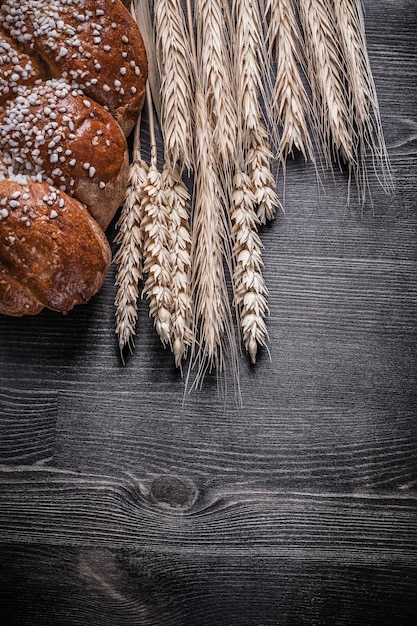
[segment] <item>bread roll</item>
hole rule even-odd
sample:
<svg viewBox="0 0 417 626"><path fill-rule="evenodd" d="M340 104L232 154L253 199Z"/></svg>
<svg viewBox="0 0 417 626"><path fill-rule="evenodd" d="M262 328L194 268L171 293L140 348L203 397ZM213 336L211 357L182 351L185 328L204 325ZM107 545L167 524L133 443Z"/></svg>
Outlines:
<svg viewBox="0 0 417 626"><path fill-rule="evenodd" d="M101 227L105 230L122 202L128 179L128 151L126 141L119 125L105 109L79 91L70 89L65 81L50 80L30 88L21 89L18 97L7 102L0 116L0 137L4 160L17 172L41 179L45 178L52 184L72 195L86 205Z"/></svg>
<svg viewBox="0 0 417 626"><path fill-rule="evenodd" d="M131 131L143 104L147 77L147 66L146 53L140 33L129 12L120 0L3 0L0 5L0 22L11 38L28 47L42 58L53 77L66 79L70 83L79 86L84 93L102 105L106 106L119 123L126 136Z"/></svg>
<svg viewBox="0 0 417 626"><path fill-rule="evenodd" d="M38 313L44 306L64 314L78 304L87 302L101 287L111 260L110 248L104 233L82 204L52 186L18 177L16 180L2 180L0 184L0 313L17 316Z"/></svg>

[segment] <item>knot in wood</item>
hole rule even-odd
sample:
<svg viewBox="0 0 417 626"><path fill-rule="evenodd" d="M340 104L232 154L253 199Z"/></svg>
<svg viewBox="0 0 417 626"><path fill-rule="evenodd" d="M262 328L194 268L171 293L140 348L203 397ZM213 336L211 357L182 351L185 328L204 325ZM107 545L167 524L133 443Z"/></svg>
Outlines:
<svg viewBox="0 0 417 626"><path fill-rule="evenodd" d="M198 494L197 488L193 481L186 478L172 475L161 475L154 478L150 487L150 493L152 500L160 506L178 509L186 509L191 507L194 503Z"/></svg>

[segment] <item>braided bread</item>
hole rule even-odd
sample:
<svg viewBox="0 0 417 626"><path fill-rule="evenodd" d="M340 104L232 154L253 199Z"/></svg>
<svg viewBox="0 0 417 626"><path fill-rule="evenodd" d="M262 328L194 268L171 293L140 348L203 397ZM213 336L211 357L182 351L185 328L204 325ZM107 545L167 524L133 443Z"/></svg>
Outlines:
<svg viewBox="0 0 417 626"><path fill-rule="evenodd" d="M126 137L132 129L143 105L147 75L146 53L138 28L121 0L0 0L0 313L17 316L37 313L44 307L65 313L78 303L85 302L100 289L110 263L110 248L104 233L123 199L127 184L129 163Z"/></svg>

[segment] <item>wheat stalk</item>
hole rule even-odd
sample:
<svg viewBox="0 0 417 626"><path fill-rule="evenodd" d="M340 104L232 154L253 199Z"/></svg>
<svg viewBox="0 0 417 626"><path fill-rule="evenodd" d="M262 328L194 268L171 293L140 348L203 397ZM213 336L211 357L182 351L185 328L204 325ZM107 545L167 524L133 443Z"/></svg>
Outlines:
<svg viewBox="0 0 417 626"><path fill-rule="evenodd" d="M141 158L139 145L140 117L135 124L133 158L129 171L129 179L120 216L116 225L117 231L115 241L119 246L114 258L117 268L115 283L117 287L115 300L116 332L118 336L119 348L123 359L123 349L127 346L132 350L134 345L133 338L136 333L136 326L138 310L139 283L143 273L143 234L141 228L143 209L140 197L140 191L146 180L148 173L148 166Z"/></svg>
<svg viewBox="0 0 417 626"><path fill-rule="evenodd" d="M143 210L143 217L141 225L144 239L143 251L144 259L144 272L148 275L143 290L149 302L150 315L153 317L156 330L164 346L170 343L172 331L172 318L171 314L172 306L171 280L172 266L170 250L169 217L170 208L162 181L162 177L157 167L157 152L151 93L149 85L147 85L147 103L149 118L151 153L151 161L146 181L141 189L141 199Z"/></svg>
<svg viewBox="0 0 417 626"><path fill-rule="evenodd" d="M148 0L132 0L131 5L131 13L137 24L141 34L146 51L148 63L148 81L152 94L153 104L158 120L161 121L161 82L158 67L152 18L151 17Z"/></svg>
<svg viewBox="0 0 417 626"><path fill-rule="evenodd" d="M233 323L226 282L225 264L230 266L231 255L229 226L225 209L227 193L220 179L222 168L230 152L235 153L235 139L229 128L225 143L220 141L221 130L227 122L227 116L223 117L218 86L224 79L224 66L211 75L207 63L214 69L226 50L219 45L219 35L226 44L225 35L221 29L225 24L219 1L213 0L215 18L211 13L211 3L206 0L196 0L195 7L197 42L194 37L194 26L191 0L186 1L189 40L195 80L195 110L193 134L194 140L193 161L194 183L191 253L193 316L193 329L194 337L192 343L189 376L195 367L196 371L193 386L201 386L206 373L216 369L219 374L225 365L225 341L229 339L229 353L235 375L237 370L236 347L234 342ZM230 111L234 116L234 106L230 103ZM215 61L210 54L210 50L215 53ZM210 29L214 24L215 30Z"/></svg>
<svg viewBox="0 0 417 626"><path fill-rule="evenodd" d="M276 183L270 167L272 156L268 141L268 136L262 120L263 116L260 100L264 93L267 80L265 73L266 64L264 47L261 36L262 32L259 5L253 0L234 0L232 7L235 29L234 45L235 71L237 79L237 105L239 117L244 166L250 178L252 190L254 194L258 215L263 223L274 217L279 201L275 191Z"/></svg>
<svg viewBox="0 0 417 626"><path fill-rule="evenodd" d="M234 19L234 36L233 41L234 71L237 78L237 90L238 94L237 107L240 111L240 118L242 133L244 141L252 132L257 132L263 116L259 99L265 92L264 86L267 79L265 75L266 66L264 46L261 35L261 22L258 4L253 0L233 0L232 7L232 15ZM263 66L261 70L260 62Z"/></svg>
<svg viewBox="0 0 417 626"><path fill-rule="evenodd" d="M144 235L144 271L148 275L142 292L148 297L150 314L154 319L155 328L164 345L170 342L172 329L171 311L172 307L171 280L171 258L169 252L168 206L161 180L161 174L158 170L156 165L153 161L150 166L146 182L143 187L141 196L144 214L141 227Z"/></svg>
<svg viewBox="0 0 417 626"><path fill-rule="evenodd" d="M197 39L197 53L199 77L202 91L207 102L207 108L213 131L213 139L216 159L222 168L221 174L226 173L226 178L233 169L237 158L236 151L237 118L235 105L234 82L230 52L230 21L228 0L195 0L195 8Z"/></svg>
<svg viewBox="0 0 417 626"><path fill-rule="evenodd" d="M213 147L207 104L202 89L197 84L196 91L195 165L194 163L195 183L191 256L194 311L194 321L193 325L199 344L194 345L192 361L198 364L196 382L201 383L206 372L215 368L219 371L223 370L224 360L223 348L224 336L232 326L224 267L224 242L227 237L225 230L223 202L222 198L223 192L217 172L216 158Z"/></svg>
<svg viewBox="0 0 417 626"><path fill-rule="evenodd" d="M256 361L258 344L265 345L267 334L264 318L266 310L265 289L253 290L254 284L264 286L262 274L261 243L256 227L260 220L257 216L255 206L262 220L272 219L279 203L275 190L275 180L270 169L271 154L263 121L263 115L260 100L264 93L267 80L266 73L265 52L261 34L261 23L258 3L251 0L233 0L232 12L234 35L233 40L234 72L236 77L237 109L239 126L236 140L239 163L235 166L230 202L231 237L233 242L232 255L233 264L232 279L234 302L243 336L243 341L252 361Z"/></svg>
<svg viewBox="0 0 417 626"><path fill-rule="evenodd" d="M163 134L165 158L172 168L179 164L190 169L192 161L192 114L194 105L192 61L182 6L180 0L154 0L154 17L159 69L162 81L161 88L161 129Z"/></svg>
<svg viewBox="0 0 417 626"><path fill-rule="evenodd" d="M237 171L233 180L233 189L231 209L234 267L233 275L234 295L234 301L239 313L244 344L253 364L255 363L258 350L258 346L266 346L268 335L265 320L268 311L266 298L267 290L261 269L263 265L261 251L262 245L260 237L256 231L256 227L259 222L254 209L255 197L251 190L251 180L243 171Z"/></svg>
<svg viewBox="0 0 417 626"><path fill-rule="evenodd" d="M309 77L313 95L313 101L317 109L317 118L322 120L323 127L322 134L324 154L329 164L340 157L351 165L354 161L353 140L353 129L350 115L346 85L346 78L341 61L340 48L336 28L326 0L299 0L300 16L304 31L305 43L307 51Z"/></svg>
<svg viewBox="0 0 417 626"><path fill-rule="evenodd" d="M172 274L170 287L172 300L171 317L171 345L176 365L180 367L188 346L192 343L193 335L191 330L192 308L190 279L191 275L190 249L191 245L190 224L190 197L181 177L184 168L191 169L193 160L193 116L194 100L193 89L195 80L192 57L185 18L180 0L154 0L154 18L158 64L162 81L161 88L161 130L163 139L165 160L161 181L167 204L167 227L169 234L169 250Z"/></svg>
<svg viewBox="0 0 417 626"><path fill-rule="evenodd" d="M366 45L366 38L363 14L360 0L332 0L332 6L334 13L345 64L349 90L352 114L354 116L357 133L355 151L357 157L356 172L357 180L363 204L366 198L367 178L367 170L366 157L369 150L371 154L376 167L382 172L382 184L387 191L392 188L391 171L383 134L377 95Z"/></svg>
<svg viewBox="0 0 417 626"><path fill-rule="evenodd" d="M298 26L296 17L291 0L266 0L265 11L268 17L267 41L271 67L273 57L275 61L275 78L272 97L272 107L273 125L275 129L282 128L278 142L278 158L285 167L288 156L296 150L300 151L304 158L314 161L314 151L308 121L311 117L311 106L302 77L301 70L306 63L302 53L301 35Z"/></svg>
<svg viewBox="0 0 417 626"><path fill-rule="evenodd" d="M193 314L191 292L191 238L189 222L190 205L190 198L187 188L182 180L179 168L173 168L165 164L162 173L162 184L168 208L168 222L167 226L170 239L170 249L172 274L171 281L172 306L171 313L172 326L171 331L171 344L176 366L180 367L181 363L187 352L187 347L191 345L194 337L191 327Z"/></svg>

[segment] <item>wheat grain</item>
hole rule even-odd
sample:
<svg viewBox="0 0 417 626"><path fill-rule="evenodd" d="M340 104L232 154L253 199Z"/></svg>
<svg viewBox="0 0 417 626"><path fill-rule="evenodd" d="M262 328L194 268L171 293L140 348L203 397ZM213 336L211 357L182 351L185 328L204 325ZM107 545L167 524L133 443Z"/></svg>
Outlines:
<svg viewBox="0 0 417 626"><path fill-rule="evenodd" d="M350 116L346 86L346 77L343 69L338 38L334 21L325 0L299 0L300 15L304 31L305 43L307 50L308 68L314 103L317 111L317 118L322 120L323 127L322 132L323 148L325 156L329 164L333 161L340 158L350 164L354 162L353 137L354 133Z"/></svg>
<svg viewBox="0 0 417 626"><path fill-rule="evenodd" d="M261 223L264 224L274 218L278 207L282 208L277 194L275 190L276 182L271 170L270 165L272 154L267 143L261 141L259 136L252 136L245 157L245 167L251 182L251 190L254 195L256 206L256 211Z"/></svg>
<svg viewBox="0 0 417 626"><path fill-rule="evenodd" d="M282 131L278 140L278 158L285 167L288 156L296 150L300 151L304 158L314 161L313 141L310 135L309 120L311 120L311 105L306 90L301 72L306 63L302 53L301 36L291 0L266 0L265 10L268 16L267 40L271 66L274 57L276 77L273 88L272 105L273 127Z"/></svg>
<svg viewBox="0 0 417 626"><path fill-rule="evenodd" d="M266 346L268 337L265 319L268 310L266 298L267 290L261 270L263 266L261 252L262 244L256 228L259 221L254 210L255 198L251 191L251 182L249 177L241 171L237 171L233 179L233 189L231 209L234 267L233 275L234 297L235 305L238 309L245 348L248 352L253 363L255 363L259 346Z"/></svg>
<svg viewBox="0 0 417 626"><path fill-rule="evenodd" d="M193 92L193 77L191 55L184 18L184 14L180 0L154 0L154 19L159 70L161 77L161 126L164 142L165 159L172 168L179 164L190 169L192 160L192 117L194 97Z"/></svg>
<svg viewBox="0 0 417 626"><path fill-rule="evenodd" d="M167 226L170 238L170 248L172 275L171 282L172 305L171 316L172 326L171 333L172 337L171 342L177 368L181 366L182 359L186 356L187 349L193 341L193 333L191 329L193 313L191 295L191 237L189 224L190 204L190 197L188 191L181 178L180 169L165 165L162 174L162 184L166 199L168 211L168 222Z"/></svg>

